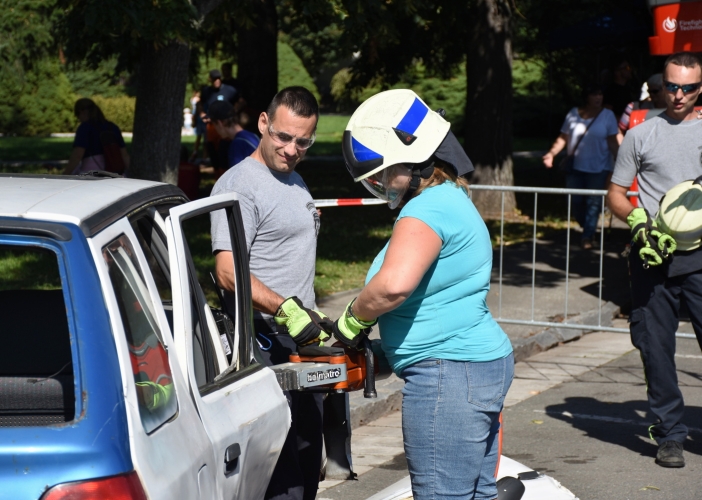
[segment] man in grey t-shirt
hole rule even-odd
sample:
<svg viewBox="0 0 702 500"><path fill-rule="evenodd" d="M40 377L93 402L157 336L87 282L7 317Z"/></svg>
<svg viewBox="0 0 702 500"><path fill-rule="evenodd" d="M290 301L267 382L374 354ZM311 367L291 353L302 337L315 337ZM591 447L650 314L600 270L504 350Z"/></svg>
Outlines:
<svg viewBox="0 0 702 500"><path fill-rule="evenodd" d="M306 185L295 169L313 142L318 118L318 105L313 95L304 87L289 87L280 91L259 118L258 127L262 137L258 148L246 159L228 170L215 184L211 195L233 192L238 194L249 256L255 332L265 360L272 365L288 362L288 356L300 346L315 344L330 337L325 330L332 326L321 312L315 311L314 278L317 238L320 220L315 205ZM322 437L322 395L293 392L286 393L291 411L291 426L264 498L280 500L313 500L316 495L321 465ZM225 291L225 299L229 302L235 289L234 270L226 218L221 212L212 215L212 241L218 283Z"/></svg>
<svg viewBox="0 0 702 500"><path fill-rule="evenodd" d="M641 222L646 222L647 214L655 218L660 200L666 192L679 183L702 176L702 121L698 120L694 108L702 80L702 64L697 56L691 53L678 53L669 57L665 64L663 90L666 94L666 112L628 131L620 148L607 197L609 207L615 216L630 223L635 240L629 258L632 299L630 330L633 345L640 350L647 382L647 394L650 407L657 420L650 428L649 433L658 443L656 463L664 467L684 467L683 444L689 431L682 421L684 404L678 384L675 363L675 335L679 321L678 311L681 299L686 302L697 338L702 340L702 249L673 253L672 260L649 266L639 255ZM640 197L638 209L631 204L626 194L635 177L638 181Z"/></svg>

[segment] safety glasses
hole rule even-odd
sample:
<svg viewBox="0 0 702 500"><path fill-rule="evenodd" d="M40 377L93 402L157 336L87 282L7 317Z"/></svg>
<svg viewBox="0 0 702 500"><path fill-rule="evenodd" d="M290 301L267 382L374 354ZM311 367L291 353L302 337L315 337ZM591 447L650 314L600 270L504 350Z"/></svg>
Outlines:
<svg viewBox="0 0 702 500"><path fill-rule="evenodd" d="M666 81L664 81L664 86L667 91L671 93L676 94L678 90L682 90L683 94L688 94L693 92L698 89L702 84L701 82L690 84L681 85Z"/></svg>
<svg viewBox="0 0 702 500"><path fill-rule="evenodd" d="M272 124L269 124L268 128L268 132L275 142L276 142L282 146L286 146L294 140L296 149L301 150L305 150L311 147L315 141L316 133L313 133L311 138L299 138L283 132L278 132L273 129Z"/></svg>

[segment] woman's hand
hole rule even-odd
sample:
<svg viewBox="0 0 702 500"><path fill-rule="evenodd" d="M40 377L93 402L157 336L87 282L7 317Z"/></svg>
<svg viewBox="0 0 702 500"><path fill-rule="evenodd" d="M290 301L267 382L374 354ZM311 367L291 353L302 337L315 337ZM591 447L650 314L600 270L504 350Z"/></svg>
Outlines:
<svg viewBox="0 0 702 500"><path fill-rule="evenodd" d="M553 162L554 156L549 150L542 158L543 163L546 168L552 168L553 166Z"/></svg>
<svg viewBox="0 0 702 500"><path fill-rule="evenodd" d="M553 168L553 161L560 151L564 149L567 143L568 135L563 133L561 133L558 137L553 144L550 149L542 158L543 163L546 168Z"/></svg>

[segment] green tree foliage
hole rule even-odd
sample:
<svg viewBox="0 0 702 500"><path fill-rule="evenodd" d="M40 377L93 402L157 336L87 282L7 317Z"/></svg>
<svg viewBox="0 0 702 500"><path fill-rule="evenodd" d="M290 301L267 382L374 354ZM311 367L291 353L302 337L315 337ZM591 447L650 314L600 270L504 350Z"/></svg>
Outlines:
<svg viewBox="0 0 702 500"><path fill-rule="evenodd" d="M64 132L73 131L76 125L76 120L72 112L75 99L69 80L62 72L58 61L47 58L39 61L34 66L33 70L25 74L25 83L16 103L18 111L15 121L9 125L7 130L22 135L44 135L56 132Z"/></svg>
<svg viewBox="0 0 702 500"><path fill-rule="evenodd" d="M52 23L55 16L55 0L17 0L0 8L0 132L13 134L32 135L71 130L76 122L71 112L74 98L70 84L61 69L58 59L58 49L51 34Z"/></svg>
<svg viewBox="0 0 702 500"><path fill-rule="evenodd" d="M303 86L312 92L319 102L320 98L318 90L313 80L301 60L289 45L279 41L278 46L278 90L293 85Z"/></svg>
<svg viewBox="0 0 702 500"><path fill-rule="evenodd" d="M96 69L104 61L116 56L118 61L118 69L133 69L138 67L142 54L140 42L147 41L155 47L164 47L174 40L187 41L196 36L198 22L200 17L195 2L184 0L163 0L144 2L140 0L55 0L56 4L66 13L59 19L58 30L61 39L64 43L66 56L73 61L85 61ZM196 4L208 3L201 1Z"/></svg>
<svg viewBox="0 0 702 500"><path fill-rule="evenodd" d="M462 129L466 95L466 82L464 65L460 65L454 74L447 78L428 75L426 69L422 63L418 62L401 75L400 80L388 88L409 88L416 92L432 109L443 108L446 112L446 119L451 122L453 130L457 133ZM374 82L362 88L353 87L351 70L345 67L333 77L331 92L337 106L337 111L341 112L350 113L365 100L384 89L382 83Z"/></svg>
<svg viewBox="0 0 702 500"><path fill-rule="evenodd" d="M616 3L609 0L582 0L567 2L556 0L517 0L514 35L515 52L518 57L514 65L515 79L518 71L531 88L515 85L515 122L520 125L519 133L537 130L545 131L550 136L557 134L564 115L570 107L581 104L580 94L583 84L601 81L613 58L624 55L639 69L638 82L632 82L634 87L659 69L648 51L646 34L651 21L645 2L634 0L622 0ZM601 30L597 35L586 37L595 29ZM606 29L608 24L617 28Z"/></svg>
<svg viewBox="0 0 702 500"><path fill-rule="evenodd" d="M100 61L96 67L91 67L83 61L80 61L65 65L64 70L71 83L74 93L81 97L89 97L95 95L100 95L104 97L117 97L127 95L133 95L135 90L131 85L131 79L129 73L125 71L117 72L117 58L113 57L106 60Z"/></svg>

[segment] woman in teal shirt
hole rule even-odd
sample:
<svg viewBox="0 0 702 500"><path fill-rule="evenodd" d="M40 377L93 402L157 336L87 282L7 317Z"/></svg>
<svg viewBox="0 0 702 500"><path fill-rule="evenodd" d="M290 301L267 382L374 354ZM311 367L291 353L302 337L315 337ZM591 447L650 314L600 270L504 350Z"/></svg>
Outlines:
<svg viewBox="0 0 702 500"><path fill-rule="evenodd" d="M500 411L513 377L513 359L510 341L490 314L486 302L492 264L492 250L488 230L468 196L468 183L461 177L474 169L440 112L431 111L413 91L392 90L372 96L355 111L344 134L343 153L350 173L376 196L387 201L391 209L402 205L390 240L371 265L364 289L334 324L334 337L348 345L356 345L375 323L379 323L382 347L395 373L405 381L403 392L403 438L415 500L453 498L492 500L498 496L495 481Z"/></svg>

